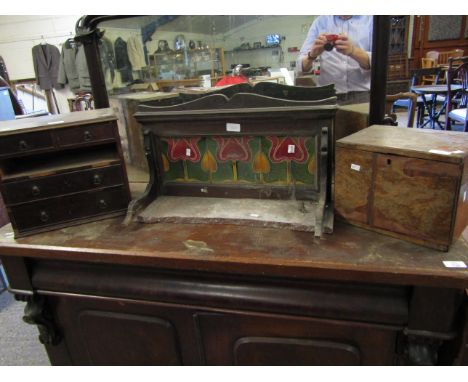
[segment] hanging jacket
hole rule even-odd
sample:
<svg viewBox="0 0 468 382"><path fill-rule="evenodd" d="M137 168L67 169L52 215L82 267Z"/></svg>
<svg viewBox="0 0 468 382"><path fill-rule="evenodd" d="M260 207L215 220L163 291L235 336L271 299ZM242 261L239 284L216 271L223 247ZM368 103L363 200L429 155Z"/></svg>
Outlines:
<svg viewBox="0 0 468 382"><path fill-rule="evenodd" d="M57 82L60 62L60 51L56 46L49 44L40 44L33 47L32 50L33 64L37 83L41 89L46 90L53 88L60 88L63 86Z"/></svg>
<svg viewBox="0 0 468 382"><path fill-rule="evenodd" d="M115 61L115 57L112 42L107 38L103 37L99 42L99 47L102 66L105 77L107 78L106 72L109 71L110 73L110 79L112 85L115 77L115 68L116 66Z"/></svg>
<svg viewBox="0 0 468 382"><path fill-rule="evenodd" d="M132 67L128 55L127 44L120 36L115 40L114 45L116 68L120 73L122 82L129 82L133 80L132 71Z"/></svg>
<svg viewBox="0 0 468 382"><path fill-rule="evenodd" d="M146 64L145 57L141 37L137 36L131 36L127 41L127 46L129 59L133 70L140 70L147 65Z"/></svg>
<svg viewBox="0 0 468 382"><path fill-rule="evenodd" d="M61 58L59 69L58 82L64 85L68 83L70 88L74 92L91 92L91 83L86 59L83 45L72 40L71 38L65 41L62 47Z"/></svg>

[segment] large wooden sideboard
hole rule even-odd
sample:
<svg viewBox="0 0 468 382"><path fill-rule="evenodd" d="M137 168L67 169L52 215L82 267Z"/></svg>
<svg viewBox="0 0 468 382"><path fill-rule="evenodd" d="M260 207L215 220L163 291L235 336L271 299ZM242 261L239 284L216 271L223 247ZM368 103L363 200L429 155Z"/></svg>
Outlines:
<svg viewBox="0 0 468 382"><path fill-rule="evenodd" d="M10 282L10 290L16 297L27 301L24 320L37 326L53 365L327 365L349 365L468 364L468 327L466 318L468 269L447 268L442 261L468 261L468 232L446 253L426 248L338 222L332 234L319 239L310 233L278 229L227 225L163 224L123 224L123 218L113 218L14 240L10 224L0 229L0 255Z"/></svg>

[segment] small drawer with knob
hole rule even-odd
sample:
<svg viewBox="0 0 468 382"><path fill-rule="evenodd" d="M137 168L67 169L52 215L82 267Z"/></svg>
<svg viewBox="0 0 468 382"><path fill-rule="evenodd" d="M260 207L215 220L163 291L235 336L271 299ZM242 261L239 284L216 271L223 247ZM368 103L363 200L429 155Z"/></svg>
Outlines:
<svg viewBox="0 0 468 382"><path fill-rule="evenodd" d="M0 138L0 156L1 158L13 156L20 156L24 154L34 153L43 150L47 150L54 147L52 135L47 131L33 133L8 135Z"/></svg>
<svg viewBox="0 0 468 382"><path fill-rule="evenodd" d="M2 185L4 200L7 205L11 205L30 202L36 200L74 193L124 184L124 177L121 164L109 166L69 172L55 175L20 181L10 182L4 182Z"/></svg>
<svg viewBox="0 0 468 382"><path fill-rule="evenodd" d="M15 238L104 218L124 214L130 200L130 195L124 160L122 153L116 118L111 109L100 109L80 112L66 113L59 116L47 116L0 123L0 192L13 228Z"/></svg>
<svg viewBox="0 0 468 382"><path fill-rule="evenodd" d="M86 125L62 129L55 132L58 145L61 147L65 147L86 144L90 144L96 142L110 141L115 140L115 124L112 122L105 122L105 123L90 125Z"/></svg>
<svg viewBox="0 0 468 382"><path fill-rule="evenodd" d="M108 216L113 213L118 214L125 212L129 202L129 198L125 186L118 186L96 191L87 191L76 194L66 195L28 203L21 204L9 207L12 223L17 237L24 236L46 227L56 227L68 225L71 223L83 222L83 219L91 220L100 216Z"/></svg>

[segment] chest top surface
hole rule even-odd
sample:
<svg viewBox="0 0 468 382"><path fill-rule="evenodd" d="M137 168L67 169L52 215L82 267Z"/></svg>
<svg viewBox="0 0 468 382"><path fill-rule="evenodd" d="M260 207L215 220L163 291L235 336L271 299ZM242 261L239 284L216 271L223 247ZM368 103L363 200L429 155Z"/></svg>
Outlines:
<svg viewBox="0 0 468 382"><path fill-rule="evenodd" d="M376 125L373 125L356 133L341 139L335 144L339 147L345 147L369 151L401 155L417 158L436 160L444 162L459 163L465 162L468 155L468 135L463 133L457 132L406 128Z"/></svg>
<svg viewBox="0 0 468 382"><path fill-rule="evenodd" d="M125 226L121 217L53 231L14 240L9 224L0 229L0 250L3 256L16 256L43 259L151 267L184 271L201 271L270 277L283 277L303 279L321 279L360 282L464 288L468 287L468 268L447 268L443 261L461 261L468 265L468 251L467 232L452 246L449 252L441 252L339 222L335 226L333 234L318 239L306 232L297 232L288 230L227 225L172 224L168 223L142 225L137 223Z"/></svg>
<svg viewBox="0 0 468 382"><path fill-rule="evenodd" d="M33 131L37 131L55 129L72 126L78 126L96 123L116 120L117 118L110 107L105 109L101 109L75 112L37 117L11 121L4 121L0 122L0 137L20 133L25 133Z"/></svg>

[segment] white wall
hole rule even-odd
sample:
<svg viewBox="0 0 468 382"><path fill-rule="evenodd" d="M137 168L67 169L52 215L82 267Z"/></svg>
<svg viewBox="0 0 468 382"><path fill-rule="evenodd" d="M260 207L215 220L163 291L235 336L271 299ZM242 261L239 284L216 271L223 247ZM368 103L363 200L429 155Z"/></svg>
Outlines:
<svg viewBox="0 0 468 382"><path fill-rule="evenodd" d="M286 67L290 67L291 62L295 62L299 52L288 52L288 48L296 47L300 49L304 41L311 24L316 16L295 16L260 16L259 19L246 24L232 31L223 37L226 41L225 50L229 51L225 54L226 66L229 67L233 63L249 63L253 66L267 66ZM254 42L260 42L264 47L266 35L277 33L285 37L281 44L283 55L279 54L278 49L271 49L247 51L243 52L228 52L244 43L249 43L252 48Z"/></svg>
<svg viewBox="0 0 468 382"><path fill-rule="evenodd" d="M51 16L43 15L23 15L19 16L11 15L10 16L0 15L0 54L4 60L11 80L19 80L35 77L31 51L33 46L39 44L43 41L56 46L61 50L62 43L68 38L74 36L75 32L75 23L82 16L74 15L69 15L63 16L55 15ZM59 106L61 112L68 111L67 97L74 95L66 88L56 92Z"/></svg>
<svg viewBox="0 0 468 382"><path fill-rule="evenodd" d="M75 24L80 16L28 16L0 16L0 54L4 59L9 72L10 79L15 80L34 77L34 73L31 50L33 46L43 42L42 36L49 43L55 45L60 49L63 42L68 38L74 36L75 32Z"/></svg>

